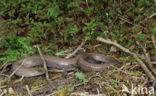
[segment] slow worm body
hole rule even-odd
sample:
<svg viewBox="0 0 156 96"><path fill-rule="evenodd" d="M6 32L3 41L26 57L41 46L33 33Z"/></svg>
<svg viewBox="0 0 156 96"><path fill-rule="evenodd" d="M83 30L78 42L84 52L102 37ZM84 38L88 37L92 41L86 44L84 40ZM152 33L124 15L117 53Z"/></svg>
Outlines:
<svg viewBox="0 0 156 96"><path fill-rule="evenodd" d="M77 56L77 57L69 59L61 58L55 56L45 55L44 56L47 66L47 67L60 69L65 70L73 70L78 67L86 71L102 71L102 70L107 68L108 66L113 65L119 64L119 62L115 59L113 57L107 56L101 54L91 53L84 53L82 54ZM15 73L15 75L20 76L31 77L41 75L45 73L44 69L40 67L36 67L34 66L42 65L42 61L39 55L35 55L33 56L27 57L24 63ZM18 68L23 61L24 59L17 61L12 64L12 71L16 70L16 68ZM98 63L100 62L101 64Z"/></svg>

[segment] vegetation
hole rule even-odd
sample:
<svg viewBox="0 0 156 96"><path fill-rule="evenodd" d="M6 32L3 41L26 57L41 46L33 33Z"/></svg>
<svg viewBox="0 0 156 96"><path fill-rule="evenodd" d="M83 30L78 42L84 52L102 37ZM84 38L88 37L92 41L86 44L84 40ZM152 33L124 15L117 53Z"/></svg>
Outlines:
<svg viewBox="0 0 156 96"><path fill-rule="evenodd" d="M6 24L2 28L1 35L7 32L10 33L5 37L5 41L0 42L0 52L3 56L0 61L14 61L22 57L24 57L28 54L31 55L37 52L33 47L34 44L40 44L42 48L46 54L54 54L69 47L76 46L80 44L82 39L86 36L89 37L89 41L88 46L93 45L99 43L95 40L97 36L100 36L114 40L123 45L127 47L131 46L134 42L136 37L137 39L144 41L144 40L148 41L148 35L152 34L156 34L156 23L154 22L148 24L144 22L140 24L144 27L137 26L133 29L131 27L137 24L156 11L155 4L154 6L154 1L144 0L129 1L123 0L118 1L110 0L88 0L88 7L85 0L78 0L74 1L70 0L60 0L62 1L55 0L51 1L51 0L20 0L0 0L0 17L6 19ZM106 50L106 48L108 53L108 46L103 49ZM156 52L152 51L154 55Z"/></svg>
<svg viewBox="0 0 156 96"><path fill-rule="evenodd" d="M103 53L110 53L110 45L103 45L95 49L91 47L100 43L96 39L98 36L115 41L124 46L128 48L134 46L137 39L145 45L148 44L147 49L151 55L155 55L156 51L151 41L150 35L156 35L156 22L155 18L147 18L156 11L156 1L152 0L0 0L0 18L5 19L5 23L0 28L0 37L7 33L7 34L0 43L0 66L7 62L12 62L31 55L38 53L37 49L32 46L39 44L44 54L57 55L55 54L71 47L77 47L82 41L86 37L88 37L88 40L84 47L89 51L97 51ZM79 80L84 84L88 83L87 82L86 75L81 73L75 73L75 77ZM119 88L118 83L112 79L108 82L115 88ZM115 53L115 56L128 56L128 54L123 53L119 51ZM74 88L72 84L67 88L68 92L73 92ZM136 71L138 73L132 72L134 76L140 76L141 72ZM138 52L139 48L135 47L133 50ZM60 90L64 87L60 86L56 89Z"/></svg>

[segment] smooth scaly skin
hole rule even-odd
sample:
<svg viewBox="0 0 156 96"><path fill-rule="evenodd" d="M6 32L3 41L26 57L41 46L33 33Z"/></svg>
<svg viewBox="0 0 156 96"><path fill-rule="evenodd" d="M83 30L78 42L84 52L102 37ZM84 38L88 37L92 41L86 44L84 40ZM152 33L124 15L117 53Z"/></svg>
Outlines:
<svg viewBox="0 0 156 96"><path fill-rule="evenodd" d="M91 53L87 53L89 54L82 55L80 59L79 57L78 64L78 66L81 66L79 67L85 71L104 71L102 70L108 68L108 66L113 65L115 65L121 63L119 62L115 59L109 56L106 56L101 54ZM100 64L95 62L91 63L86 61L86 60L84 59L89 57L94 59L94 60L102 62L104 64Z"/></svg>
<svg viewBox="0 0 156 96"><path fill-rule="evenodd" d="M14 73L18 76L20 76L31 77L41 75L45 73L44 68L30 68L38 65L42 65L42 61L39 55L33 55L35 56L31 56L24 59L26 60L23 59L15 62L15 63L12 64L12 71L16 70L17 67L18 69L18 65L19 67L21 63L22 65L22 61L23 63L23 65ZM48 66L48 67L60 69L67 70L71 70L75 69L75 68L74 64L75 65L77 61L77 58L70 59L66 59L53 56L47 55L44 56L47 66ZM24 60L24 63L23 61Z"/></svg>
<svg viewBox="0 0 156 96"><path fill-rule="evenodd" d="M55 56L45 55L44 56L44 57L46 61L47 66L53 68L61 69L66 70L73 70L77 67L79 67L84 70L87 71L101 71L111 65L119 64L119 62L113 58L109 56L101 55L103 54L89 53L84 53L74 58L70 59L60 58ZM12 71L14 71L21 65L24 59L24 61L23 65L14 73L18 76L20 76L31 77L41 75L45 73L44 69L42 68L32 68L32 67L43 64L42 63L42 61L39 55L34 55L21 60L17 61L16 62L12 64ZM95 60L90 60L90 62L86 61L86 58L94 59ZM99 61L105 63L103 64L99 64L95 61Z"/></svg>

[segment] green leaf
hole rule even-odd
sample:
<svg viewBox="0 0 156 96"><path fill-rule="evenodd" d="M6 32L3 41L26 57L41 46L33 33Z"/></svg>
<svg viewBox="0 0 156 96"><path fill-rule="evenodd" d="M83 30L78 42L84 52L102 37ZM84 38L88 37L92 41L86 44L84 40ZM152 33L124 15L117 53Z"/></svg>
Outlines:
<svg viewBox="0 0 156 96"><path fill-rule="evenodd" d="M62 86L58 86L57 89L58 91L62 89L64 87Z"/></svg>
<svg viewBox="0 0 156 96"><path fill-rule="evenodd" d="M78 78L81 82L82 80L85 85L87 82L86 75L82 73L78 72L75 73L76 78Z"/></svg>
<svg viewBox="0 0 156 96"><path fill-rule="evenodd" d="M67 90L69 92L73 92L74 90L74 86L70 87L68 87Z"/></svg>
<svg viewBox="0 0 156 96"><path fill-rule="evenodd" d="M76 78L80 79L81 80L86 78L86 75L82 73L76 72L75 74Z"/></svg>
<svg viewBox="0 0 156 96"><path fill-rule="evenodd" d="M134 37L140 40L144 40L148 38L148 36L143 34L140 34Z"/></svg>
<svg viewBox="0 0 156 96"><path fill-rule="evenodd" d="M156 35L156 27L154 27L153 30L153 35Z"/></svg>
<svg viewBox="0 0 156 96"><path fill-rule="evenodd" d="M28 52L32 49L28 44L28 42L26 42L26 38L18 38L17 40L27 51Z"/></svg>

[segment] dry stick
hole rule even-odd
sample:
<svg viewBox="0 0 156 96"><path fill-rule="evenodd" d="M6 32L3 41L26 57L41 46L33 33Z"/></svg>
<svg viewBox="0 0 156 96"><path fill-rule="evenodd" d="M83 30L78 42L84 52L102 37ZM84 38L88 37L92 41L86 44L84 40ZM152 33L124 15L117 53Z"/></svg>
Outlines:
<svg viewBox="0 0 156 96"><path fill-rule="evenodd" d="M135 25L131 22L126 18L120 15L119 14L119 19L123 20L124 21L129 24L133 25Z"/></svg>
<svg viewBox="0 0 156 96"><path fill-rule="evenodd" d="M84 42L83 40L79 47L77 47L75 51L74 51L70 54L65 57L65 58L69 58L76 54L82 47L84 45L88 38L86 36Z"/></svg>
<svg viewBox="0 0 156 96"><path fill-rule="evenodd" d="M139 23L139 24L145 22L143 21L147 21L147 20L152 18L152 17L156 16L156 12L154 13L148 17L144 19L144 20Z"/></svg>
<svg viewBox="0 0 156 96"><path fill-rule="evenodd" d="M135 41L137 42L135 43L141 47L143 51L145 56L145 60L148 65L148 66L155 75L156 75L156 71L153 66L153 62L151 60L149 53L147 51L139 41Z"/></svg>
<svg viewBox="0 0 156 96"><path fill-rule="evenodd" d="M39 52L41 59L43 63L44 68L46 72L46 78L49 82L49 79L50 81L49 76L46 63L45 60L45 59L38 45L36 45L37 48Z"/></svg>
<svg viewBox="0 0 156 96"><path fill-rule="evenodd" d="M117 47L123 51L131 55L135 58L136 58L137 61L145 72L150 79L154 80L156 78L154 76L146 66L143 62L144 61L140 60L136 53L131 52L130 50L116 43L109 40L106 40L100 37L97 37L97 40L104 43L112 45Z"/></svg>
<svg viewBox="0 0 156 96"><path fill-rule="evenodd" d="M27 91L29 95L29 96L33 96L32 95L28 86L28 85L25 86Z"/></svg>
<svg viewBox="0 0 156 96"><path fill-rule="evenodd" d="M2 73L3 75L4 70L8 67L7 66L11 65L7 62L9 61L6 61L0 68L1 72L0 73L0 77ZM1 69L2 69L2 70L1 71Z"/></svg>
<svg viewBox="0 0 156 96"><path fill-rule="evenodd" d="M21 65L17 67L16 70L13 71L11 75L10 75L8 79L10 80L10 78L14 75L16 71L18 71L21 66L22 68L22 66L24 63L26 59L25 58L22 62L22 64L19 64Z"/></svg>
<svg viewBox="0 0 156 96"><path fill-rule="evenodd" d="M115 92L118 93L120 93L115 89L107 82L102 82L102 86L103 84L107 86Z"/></svg>
<svg viewBox="0 0 156 96"><path fill-rule="evenodd" d="M117 20L118 18L118 14L113 21L108 27L108 29L112 28L112 27Z"/></svg>
<svg viewBox="0 0 156 96"><path fill-rule="evenodd" d="M89 9L88 0L86 0L86 4L88 9Z"/></svg>
<svg viewBox="0 0 156 96"><path fill-rule="evenodd" d="M1 96L5 95L4 94L4 93L3 91L0 95Z"/></svg>
<svg viewBox="0 0 156 96"><path fill-rule="evenodd" d="M156 42L153 34L151 37L155 50L156 48Z"/></svg>
<svg viewBox="0 0 156 96"><path fill-rule="evenodd" d="M23 75L20 79L15 81L15 83L21 82L24 78L24 77Z"/></svg>
<svg viewBox="0 0 156 96"><path fill-rule="evenodd" d="M149 19L154 18L152 17L156 16L156 12L151 15L145 18L145 19L141 21L137 24L132 24L134 25L131 29L135 28L136 26L140 26L140 24L148 20Z"/></svg>

